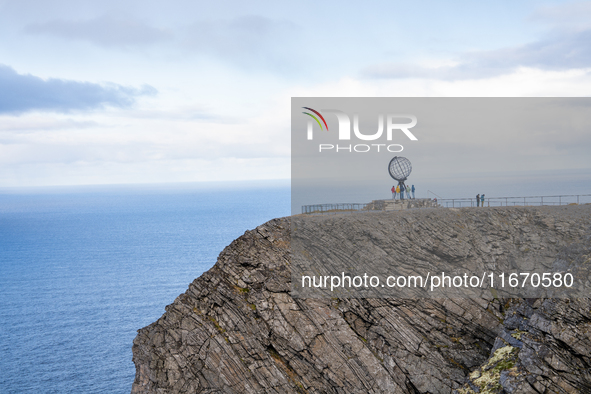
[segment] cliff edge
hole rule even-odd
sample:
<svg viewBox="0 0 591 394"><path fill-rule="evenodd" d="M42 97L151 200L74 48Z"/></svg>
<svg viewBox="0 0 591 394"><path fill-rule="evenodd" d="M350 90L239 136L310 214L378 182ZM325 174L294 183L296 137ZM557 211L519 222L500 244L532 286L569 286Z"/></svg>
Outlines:
<svg viewBox="0 0 591 394"><path fill-rule="evenodd" d="M241 236L222 251L215 266L192 283L166 310L162 318L139 331L133 345L133 360L137 369L131 393L549 393L591 393L591 303L589 299L502 299L496 298L454 299L336 298L291 298L290 218L272 220ZM358 237L356 224L360 219L368 226L389 220L407 219L419 224L421 252L442 258L481 256L473 251L485 250L518 259L528 252L550 254L566 264L591 264L591 205L544 207L433 209L332 216L314 220L318 226L346 229L346 237L353 243ZM379 247L381 242L393 242L382 233L367 238L367 226L361 234ZM400 237L396 247L401 251L416 250L417 244ZM463 237L467 225L469 232L480 232L482 238ZM463 230L450 216L461 218Z"/></svg>

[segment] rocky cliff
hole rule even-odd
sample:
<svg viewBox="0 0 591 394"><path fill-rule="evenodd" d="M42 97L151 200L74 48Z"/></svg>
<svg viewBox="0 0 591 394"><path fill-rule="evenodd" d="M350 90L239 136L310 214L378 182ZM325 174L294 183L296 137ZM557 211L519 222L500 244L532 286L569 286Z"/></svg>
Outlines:
<svg viewBox="0 0 591 394"><path fill-rule="evenodd" d="M133 359L137 370L131 393L519 393L591 393L591 301L580 299L425 298L407 299L385 298L295 298L291 297L290 222L288 218L273 220L246 233L224 249L214 267L190 284L189 289L166 308L166 313L157 321L139 331L133 345ZM314 220L321 225L347 229L341 243L354 242L362 235L376 244L393 241L383 234L367 237L367 229L357 230L353 224L361 219L368 224L404 218L417 223L417 215L429 215L430 219L421 221L417 231L422 232L421 253L451 260L455 256L480 256L475 250L484 250L518 259L532 246L566 264L591 265L591 205L562 207L468 208L458 210L434 209L340 215ZM477 241L469 237L458 240L457 221L446 220L450 214L460 217L464 225L486 234ZM406 238L396 238L398 251L417 250ZM343 245L326 245L326 248L338 248Z"/></svg>

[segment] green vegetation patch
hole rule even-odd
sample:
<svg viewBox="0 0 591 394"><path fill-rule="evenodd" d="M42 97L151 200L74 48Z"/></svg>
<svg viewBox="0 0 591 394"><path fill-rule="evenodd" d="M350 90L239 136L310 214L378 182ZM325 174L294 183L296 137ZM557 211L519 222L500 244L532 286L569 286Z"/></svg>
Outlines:
<svg viewBox="0 0 591 394"><path fill-rule="evenodd" d="M469 378L472 384L479 388L478 394L494 394L501 393L503 389L500 383L500 376L502 371L516 369L515 365L517 360L518 348L508 345L496 350L490 359L483 366L469 374ZM472 394L476 392L467 384L463 388L456 390L460 394ZM513 333L518 334L520 339L522 332Z"/></svg>

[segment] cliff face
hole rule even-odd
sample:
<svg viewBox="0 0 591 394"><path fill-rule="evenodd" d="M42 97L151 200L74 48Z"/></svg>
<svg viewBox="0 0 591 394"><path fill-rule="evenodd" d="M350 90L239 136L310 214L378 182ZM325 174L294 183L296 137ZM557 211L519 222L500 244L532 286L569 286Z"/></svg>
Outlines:
<svg viewBox="0 0 591 394"><path fill-rule="evenodd" d="M432 299L428 298L304 299L291 297L290 219L275 219L239 237L221 253L215 266L192 283L187 291L166 307L166 312L158 321L138 331L133 347L133 359L137 370L131 393L427 393L516 392L520 393L591 392L591 302L587 299L566 300L550 299ZM458 232L442 217L453 212L468 222L484 228L489 249L518 256L525 246L498 229L497 223L506 223L509 216L525 236L552 231L552 243L540 246L568 263L591 264L591 205L565 207L464 209L453 211L442 209L430 210L431 220L420 225L430 236L424 250L445 257L446 238ZM362 215L364 221L392 219L419 211L335 216L331 224L346 227ZM465 256L475 247L469 239L461 245L454 241L453 248L465 248ZM382 235L370 238L377 243L386 238ZM357 237L352 230L351 243Z"/></svg>

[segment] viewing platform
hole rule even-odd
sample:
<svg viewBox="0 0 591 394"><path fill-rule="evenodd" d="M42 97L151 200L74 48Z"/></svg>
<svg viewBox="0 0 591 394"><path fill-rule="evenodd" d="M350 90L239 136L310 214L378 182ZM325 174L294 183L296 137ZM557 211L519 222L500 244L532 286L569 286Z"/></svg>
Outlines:
<svg viewBox="0 0 591 394"><path fill-rule="evenodd" d="M417 208L435 208L439 206L436 200L428 199L406 199L402 200L398 199L387 199L385 200L375 200L369 203L347 203L325 204L308 205L302 206L302 214L309 214L338 213L349 212L387 211L401 210Z"/></svg>

